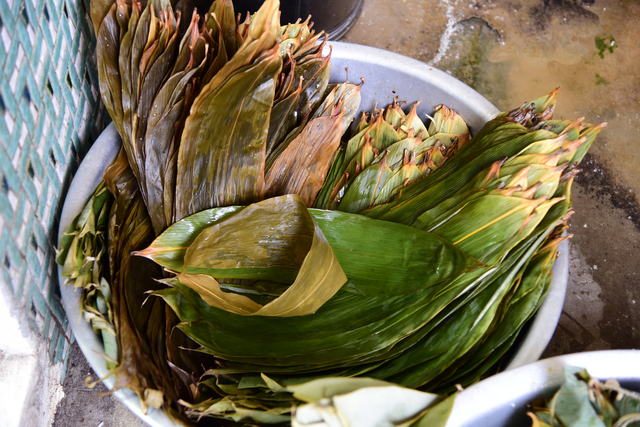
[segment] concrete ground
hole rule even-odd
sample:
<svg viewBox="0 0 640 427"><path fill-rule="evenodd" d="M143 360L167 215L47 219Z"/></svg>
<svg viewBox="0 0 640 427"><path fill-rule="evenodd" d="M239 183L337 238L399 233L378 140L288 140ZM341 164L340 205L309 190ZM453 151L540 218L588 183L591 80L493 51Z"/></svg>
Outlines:
<svg viewBox="0 0 640 427"><path fill-rule="evenodd" d="M640 142L636 129L640 122L640 1L630 0L365 0L363 13L343 40L388 49L424 61L449 72L472 86L503 110L546 93L558 85L561 89L556 117L573 118L584 116L591 121L609 123L584 163L582 175L577 179L573 196L575 214L572 219L570 282L563 315L545 356L599 349L640 348L640 262ZM110 396L85 388L84 379L91 371L76 347L63 388L65 393L53 422L55 426L134 426L142 424Z"/></svg>

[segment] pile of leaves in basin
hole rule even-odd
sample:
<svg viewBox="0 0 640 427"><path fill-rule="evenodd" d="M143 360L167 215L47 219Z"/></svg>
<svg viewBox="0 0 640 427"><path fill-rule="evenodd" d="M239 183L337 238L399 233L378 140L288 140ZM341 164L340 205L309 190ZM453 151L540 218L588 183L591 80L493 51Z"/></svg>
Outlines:
<svg viewBox="0 0 640 427"><path fill-rule="evenodd" d="M631 427L640 425L640 393L631 389L623 388L617 380L613 379L602 381L591 377L586 370L574 367L566 367L565 372L565 381L552 397L545 402L534 402L533 411L528 413L532 421L531 427L591 426L596 427Z"/></svg>
<svg viewBox="0 0 640 427"><path fill-rule="evenodd" d="M58 260L69 283L83 289L83 310L102 340L117 388L133 389L145 405L163 408L176 419L195 421L210 417L265 423L286 422L300 399L292 389L325 378L364 377L443 394L472 383L494 368L540 305L551 282L552 267L570 214L570 191L577 166L603 125L553 119L556 91L494 118L472 137L462 117L446 106L437 106L427 121L418 116L417 104L406 108L398 102L358 117L361 85L329 83L330 49L308 21L279 26L278 1L267 0L253 16L237 17L230 0L216 0L209 9L198 10L189 2L104 0L91 2L101 97L122 139L122 148L92 198L62 238Z"/></svg>

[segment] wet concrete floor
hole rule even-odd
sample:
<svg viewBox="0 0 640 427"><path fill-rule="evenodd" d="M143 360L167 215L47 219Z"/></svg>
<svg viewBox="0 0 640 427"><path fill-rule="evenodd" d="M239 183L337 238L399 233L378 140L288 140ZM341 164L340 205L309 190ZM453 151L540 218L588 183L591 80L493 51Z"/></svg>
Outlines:
<svg viewBox="0 0 640 427"><path fill-rule="evenodd" d="M640 122L640 2L635 0L365 0L361 16L343 40L388 49L423 61L449 72L476 89L501 109L509 109L560 86L561 90L556 116L566 118L586 117L589 121L609 123L585 160L582 174L574 184L571 253L569 286L563 314L545 356L600 349L640 348L640 139L636 130ZM77 347L70 363L75 365L63 385L67 396L60 405L54 426L99 425L103 427L143 425L110 396L98 395L84 386L84 377L91 372Z"/></svg>

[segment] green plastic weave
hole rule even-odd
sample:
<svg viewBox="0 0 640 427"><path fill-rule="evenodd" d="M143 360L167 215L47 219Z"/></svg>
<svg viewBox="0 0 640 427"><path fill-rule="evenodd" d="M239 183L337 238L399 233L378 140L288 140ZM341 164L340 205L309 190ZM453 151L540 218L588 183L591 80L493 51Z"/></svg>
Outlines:
<svg viewBox="0 0 640 427"><path fill-rule="evenodd" d="M50 356L53 361L66 360L72 339L60 300L54 255L57 242L58 219L68 185L81 159L106 123L106 116L100 106L93 55L95 41L88 16L88 0L0 0L0 278L0 286L12 296L16 306L26 312L31 328L49 341Z"/></svg>

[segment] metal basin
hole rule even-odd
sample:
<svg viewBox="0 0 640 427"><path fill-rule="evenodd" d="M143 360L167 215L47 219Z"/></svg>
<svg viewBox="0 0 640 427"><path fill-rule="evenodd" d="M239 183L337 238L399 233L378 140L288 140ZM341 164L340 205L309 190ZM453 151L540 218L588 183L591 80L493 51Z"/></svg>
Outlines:
<svg viewBox="0 0 640 427"><path fill-rule="evenodd" d="M640 392L640 350L611 350L570 354L542 360L492 376L468 388L456 397L452 413L445 427L471 427L480 426L505 427L531 426L531 420L526 416L527 404L539 398L551 396L564 382L564 369L571 366L587 369L591 376L602 380L616 379L625 387Z"/></svg>
<svg viewBox="0 0 640 427"><path fill-rule="evenodd" d="M445 104L461 114L474 132L498 113L498 109L477 92L448 74L416 60L375 48L346 43L335 42L330 45L332 52L331 81L344 81L347 77L352 81L366 80L362 93L361 110L371 111L376 105L382 107L393 101L394 97L410 102L421 101L418 112L423 115L432 112L435 105ZM537 360L549 341L555 329L562 309L568 276L568 244L564 241L559 247L559 255L553 270L553 281L547 297L516 350L508 369ZM61 216L59 233L65 230L75 216L79 213L102 177L103 172L116 156L120 143L114 126L110 125L98 138L80 166L70 186ZM102 344L82 317L79 308L80 291L71 287L61 286L62 300L73 332L81 349L99 378L105 377L108 373L102 354ZM119 390L114 394L135 413L152 426L174 425L162 411L151 409L145 416L134 393L127 390ZM107 378L105 383L110 389L113 385L113 378ZM59 283L64 283L59 271Z"/></svg>

